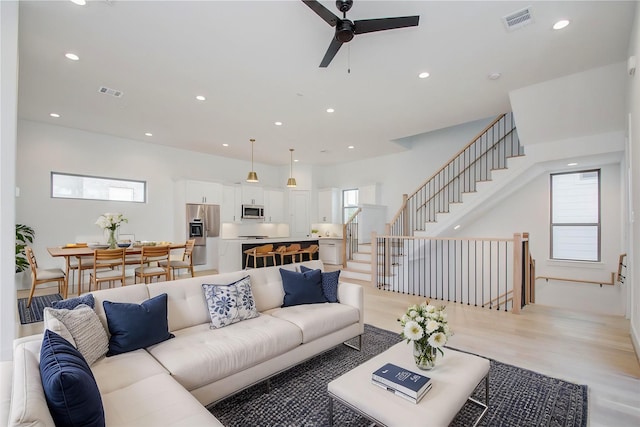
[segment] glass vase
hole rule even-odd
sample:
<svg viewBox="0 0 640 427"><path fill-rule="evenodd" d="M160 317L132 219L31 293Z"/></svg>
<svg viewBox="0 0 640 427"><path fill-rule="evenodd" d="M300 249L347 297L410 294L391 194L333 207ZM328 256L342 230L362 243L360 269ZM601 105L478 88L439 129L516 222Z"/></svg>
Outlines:
<svg viewBox="0 0 640 427"><path fill-rule="evenodd" d="M110 249L114 249L117 248L117 240L116 233L117 229L109 229L108 232L109 232L109 236L107 241L107 245L108 243Z"/></svg>
<svg viewBox="0 0 640 427"><path fill-rule="evenodd" d="M435 366L437 355L437 349L427 344L418 341L414 341L413 352L414 359L417 367L422 370L432 370Z"/></svg>

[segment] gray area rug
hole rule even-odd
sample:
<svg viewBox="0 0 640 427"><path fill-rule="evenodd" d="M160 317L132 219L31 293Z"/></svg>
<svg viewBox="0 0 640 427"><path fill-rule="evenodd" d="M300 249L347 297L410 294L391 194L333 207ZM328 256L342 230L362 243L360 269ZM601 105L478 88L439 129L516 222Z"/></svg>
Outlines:
<svg viewBox="0 0 640 427"><path fill-rule="evenodd" d="M243 426L328 426L328 406L327 383L400 341L400 334L365 325L362 351L358 352L345 346L340 346L295 367L271 379L271 391L267 393L266 384L258 384L208 408L226 427ZM534 372L491 360L490 377L490 409L479 426L500 426L511 427L542 426L585 427L587 423L587 387L548 377ZM337 402L334 406L334 426L370 426L371 422ZM471 426L480 412L477 406L467 402L451 425L457 427ZM476 399L484 401L484 381L473 394Z"/></svg>
<svg viewBox="0 0 640 427"><path fill-rule="evenodd" d="M62 300L62 296L59 294L50 294L52 295L34 296L32 299L31 305L27 308L26 306L28 298L21 298L17 300L18 307L18 311L21 324L28 324L43 321L43 312L45 307L51 307L53 302Z"/></svg>

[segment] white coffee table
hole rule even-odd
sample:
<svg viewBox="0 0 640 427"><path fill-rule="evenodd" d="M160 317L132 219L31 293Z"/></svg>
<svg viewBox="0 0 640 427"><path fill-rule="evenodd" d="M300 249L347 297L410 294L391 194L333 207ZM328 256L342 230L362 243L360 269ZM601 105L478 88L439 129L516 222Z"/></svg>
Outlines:
<svg viewBox="0 0 640 427"><path fill-rule="evenodd" d="M487 411L489 399L489 360L477 356L448 349L444 349L445 357L439 355L436 367L430 371L419 371L414 362L412 352L412 346L403 341L343 375L328 384L330 425L333 425L333 403L336 399L380 426L422 427L429 426L439 427L448 426L465 403L469 400L483 408L482 412L475 422L475 427ZM371 374L386 363L392 363L412 371L422 373L431 378L433 384L432 388L419 403L415 404L391 393L371 383ZM470 397L475 388L484 380L486 389L486 402L480 402Z"/></svg>

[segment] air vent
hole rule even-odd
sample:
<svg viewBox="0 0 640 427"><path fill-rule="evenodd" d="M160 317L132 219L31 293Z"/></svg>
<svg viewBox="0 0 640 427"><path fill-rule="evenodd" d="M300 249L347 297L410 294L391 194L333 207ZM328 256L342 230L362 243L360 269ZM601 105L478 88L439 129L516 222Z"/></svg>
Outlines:
<svg viewBox="0 0 640 427"><path fill-rule="evenodd" d="M531 7L528 7L510 14L502 18L504 22L507 31L513 31L517 29L521 28L533 22L531 11Z"/></svg>
<svg viewBox="0 0 640 427"><path fill-rule="evenodd" d="M110 95L114 97L118 98L122 97L123 93L122 91L117 90L105 87L100 87L99 89L99 93Z"/></svg>

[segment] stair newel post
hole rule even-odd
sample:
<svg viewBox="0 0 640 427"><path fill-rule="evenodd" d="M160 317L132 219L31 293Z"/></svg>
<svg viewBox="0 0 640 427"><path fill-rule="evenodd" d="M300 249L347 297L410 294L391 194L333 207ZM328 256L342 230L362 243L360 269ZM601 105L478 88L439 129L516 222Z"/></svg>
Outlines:
<svg viewBox="0 0 640 427"><path fill-rule="evenodd" d="M348 237L347 234L347 223L343 224L343 228L342 249L342 258L343 262L342 264L343 268L346 268L348 259L347 258L347 241Z"/></svg>
<svg viewBox="0 0 640 427"><path fill-rule="evenodd" d="M377 267L378 261L377 238L377 234L374 230L371 233L371 265L372 281L376 284L377 288L380 283L378 276L378 269Z"/></svg>
<svg viewBox="0 0 640 427"><path fill-rule="evenodd" d="M530 256L529 247L529 232L522 232L523 248L523 255L522 253L523 260L524 282L525 294L523 298L524 303L527 304L531 303L531 296L532 292L531 289L533 282L530 274L531 270Z"/></svg>
<svg viewBox="0 0 640 427"><path fill-rule="evenodd" d="M402 231L399 235L409 235L410 225L411 222L409 216L410 216L410 212L408 208L408 196L407 194L403 194L403 200L402 204L403 208L402 221ZM390 233L386 234L390 236Z"/></svg>
<svg viewBox="0 0 640 427"><path fill-rule="evenodd" d="M513 238L513 300L512 313L516 314L520 313L522 297L522 273L523 269L522 248L522 235L519 233L514 233Z"/></svg>

